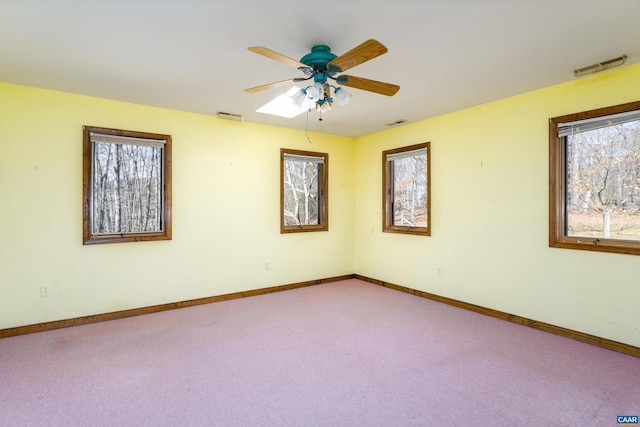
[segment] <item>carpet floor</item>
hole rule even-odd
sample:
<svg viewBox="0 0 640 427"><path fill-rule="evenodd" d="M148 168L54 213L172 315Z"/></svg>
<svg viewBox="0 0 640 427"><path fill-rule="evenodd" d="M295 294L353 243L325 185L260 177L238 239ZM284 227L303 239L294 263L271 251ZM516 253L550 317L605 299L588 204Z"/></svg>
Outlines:
<svg viewBox="0 0 640 427"><path fill-rule="evenodd" d="M444 426L463 425L486 426L615 426L618 415L640 415L640 359L352 279L333 283L106 322L0 339L0 426Z"/></svg>

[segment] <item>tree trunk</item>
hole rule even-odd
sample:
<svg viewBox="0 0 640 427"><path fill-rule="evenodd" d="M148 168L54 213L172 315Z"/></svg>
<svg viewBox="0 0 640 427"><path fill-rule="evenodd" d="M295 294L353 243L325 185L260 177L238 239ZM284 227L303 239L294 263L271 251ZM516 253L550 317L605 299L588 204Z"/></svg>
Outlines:
<svg viewBox="0 0 640 427"><path fill-rule="evenodd" d="M293 217L298 226L300 224L299 217L299 204L296 190L294 182L292 180L290 169L289 162L285 162L284 171L285 169L285 192L287 185L291 190L294 204L294 208Z"/></svg>
<svg viewBox="0 0 640 427"><path fill-rule="evenodd" d="M307 181L307 175L306 171L307 167L307 162L303 162L302 177L304 178L303 182L304 200L305 215L304 224L307 225L309 224L310 209L309 205L309 201L310 193L309 184Z"/></svg>
<svg viewBox="0 0 640 427"><path fill-rule="evenodd" d="M605 208L605 209L603 213L603 237L605 238L609 238L610 236L610 210Z"/></svg>

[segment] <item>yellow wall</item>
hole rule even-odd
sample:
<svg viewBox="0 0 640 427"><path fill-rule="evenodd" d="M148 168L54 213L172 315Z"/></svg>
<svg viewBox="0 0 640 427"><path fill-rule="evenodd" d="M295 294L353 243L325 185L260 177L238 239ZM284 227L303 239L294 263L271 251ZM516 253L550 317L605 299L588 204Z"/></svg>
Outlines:
<svg viewBox="0 0 640 427"><path fill-rule="evenodd" d="M640 100L640 65L636 65L486 104L356 139L355 271L362 275L453 298L634 345L640 345L640 284L640 260L637 256L548 248L548 119L552 117ZM381 151L431 140L432 192L432 237L381 233ZM443 275L435 274L440 265Z"/></svg>
<svg viewBox="0 0 640 427"><path fill-rule="evenodd" d="M230 122L213 117L0 83L0 329L209 296L353 273L353 139L312 133L313 145L308 144L304 132L249 123ZM85 125L170 134L173 138L173 241L82 246L82 129ZM279 151L281 147L329 152L329 191L330 228L329 232L279 234ZM38 291L43 283L50 286L52 296L41 298ZM265 272L264 261L270 262L271 269Z"/></svg>
<svg viewBox="0 0 640 427"><path fill-rule="evenodd" d="M640 345L640 318L636 304L640 299L640 257L548 248L548 118L640 99L640 65L635 65L355 139L316 134L310 147L302 131L253 124L224 121L212 117L0 83L0 329L340 275L356 273L634 345ZM173 135L173 241L85 246L81 245L81 125L108 127ZM426 141L432 142L432 237L381 233L381 151ZM279 150L282 146L330 153L330 232L279 235ZM50 285L52 296L41 299L38 290L42 284ZM270 261L271 270L264 271L264 261Z"/></svg>

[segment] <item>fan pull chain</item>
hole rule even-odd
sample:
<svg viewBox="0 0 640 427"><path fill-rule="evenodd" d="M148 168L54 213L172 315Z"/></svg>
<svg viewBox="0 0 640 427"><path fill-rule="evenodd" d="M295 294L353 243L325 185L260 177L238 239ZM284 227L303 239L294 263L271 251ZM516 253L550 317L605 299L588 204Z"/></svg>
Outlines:
<svg viewBox="0 0 640 427"><path fill-rule="evenodd" d="M306 113L306 117L305 134L307 139L310 144L312 144L312 142L308 134L309 115L310 110L308 109Z"/></svg>

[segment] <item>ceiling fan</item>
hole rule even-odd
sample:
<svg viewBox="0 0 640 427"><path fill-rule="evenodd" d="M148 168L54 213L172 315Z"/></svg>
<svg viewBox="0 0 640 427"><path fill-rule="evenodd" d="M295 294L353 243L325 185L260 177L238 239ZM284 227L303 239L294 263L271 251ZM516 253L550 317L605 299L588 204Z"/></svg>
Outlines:
<svg viewBox="0 0 640 427"><path fill-rule="evenodd" d="M385 53L389 50L378 41L370 39L340 56L333 54L328 46L324 45L313 46L310 52L297 61L267 48L256 46L247 48L249 50L302 71L305 77L294 78L267 84L245 89L245 92L252 93L293 83L310 81L310 85L295 92L291 97L293 102L301 106L308 105L322 112L328 111L335 98L342 104L347 104L350 95L340 86L346 86L388 96L392 96L401 88L397 85L339 73L341 73Z"/></svg>

